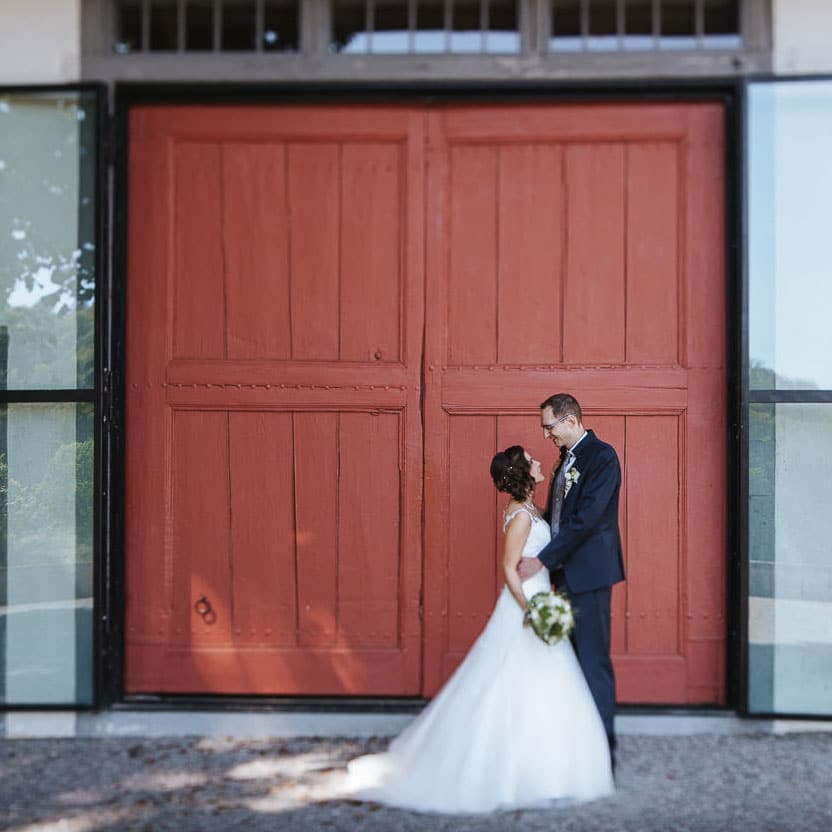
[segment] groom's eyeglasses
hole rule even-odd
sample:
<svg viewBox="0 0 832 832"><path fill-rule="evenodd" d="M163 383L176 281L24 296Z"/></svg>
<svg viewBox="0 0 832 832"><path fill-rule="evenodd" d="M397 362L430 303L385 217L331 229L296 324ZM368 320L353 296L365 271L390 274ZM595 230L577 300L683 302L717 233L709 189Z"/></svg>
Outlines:
<svg viewBox="0 0 832 832"><path fill-rule="evenodd" d="M559 424L568 419L571 414L567 414L559 419L552 423L546 424L540 424L544 432L551 433L557 426Z"/></svg>

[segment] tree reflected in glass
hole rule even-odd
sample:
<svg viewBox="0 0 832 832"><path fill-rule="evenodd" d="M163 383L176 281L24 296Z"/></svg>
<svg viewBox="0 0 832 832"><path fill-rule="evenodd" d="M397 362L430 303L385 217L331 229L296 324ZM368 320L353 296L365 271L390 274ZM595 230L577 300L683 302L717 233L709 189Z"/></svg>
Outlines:
<svg viewBox="0 0 832 832"><path fill-rule="evenodd" d="M92 100L82 93L8 95L0 98L0 302L0 325L7 325L10 337L7 385L9 389L85 389L93 387L94 297L95 284L94 193L94 122Z"/></svg>

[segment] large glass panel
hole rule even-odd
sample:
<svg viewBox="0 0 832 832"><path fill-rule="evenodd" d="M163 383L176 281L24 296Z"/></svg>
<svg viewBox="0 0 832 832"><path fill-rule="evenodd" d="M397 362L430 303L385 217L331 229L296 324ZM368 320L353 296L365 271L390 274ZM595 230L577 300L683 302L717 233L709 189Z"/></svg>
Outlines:
<svg viewBox="0 0 832 832"><path fill-rule="evenodd" d="M189 2L185 8L185 48L189 51L211 51L214 47L214 7L213 0L199 0L195 2Z"/></svg>
<svg viewBox="0 0 832 832"><path fill-rule="evenodd" d="M513 54L519 53L521 48L518 17L517 0L490 0L487 7L488 11L488 29L485 36L485 51L491 53L498 53Z"/></svg>
<svg viewBox="0 0 832 832"><path fill-rule="evenodd" d="M285 2L281 0L267 0L264 6L263 37L262 46L263 50L276 52L291 51L297 51L299 47L299 2L292 0Z"/></svg>
<svg viewBox="0 0 832 832"><path fill-rule="evenodd" d="M369 33L367 29L366 6L363 0L334 0L332 7L332 24L331 51L350 54L357 53L366 53L369 49Z"/></svg>
<svg viewBox="0 0 832 832"><path fill-rule="evenodd" d="M93 383L95 212L95 116L93 95L73 92L0 95L0 327L9 335L5 385L10 389L59 389L92 388Z"/></svg>
<svg viewBox="0 0 832 832"><path fill-rule="evenodd" d="M551 8L551 20L552 28L549 40L549 48L554 51L577 51L584 48L584 31L582 23L581 4L578 0L553 0Z"/></svg>
<svg viewBox="0 0 832 832"><path fill-rule="evenodd" d="M409 13L408 4L395 0L378 0L374 6L373 29L370 41L370 52L386 54L406 53L410 51Z"/></svg>
<svg viewBox="0 0 832 832"><path fill-rule="evenodd" d="M832 404L760 404L750 404L749 537L749 707L752 712L817 715L832 715L832 512L828 509L832 501Z"/></svg>
<svg viewBox="0 0 832 832"><path fill-rule="evenodd" d="M149 48L153 51L176 51L178 43L178 9L176 0L153 0L149 8Z"/></svg>
<svg viewBox="0 0 832 832"><path fill-rule="evenodd" d="M832 142L832 81L783 82L751 84L748 99L748 240L750 388L759 390L832 389L832 333L828 311L832 306L832 275L829 264L828 240L832 199L832 168L825 159Z"/></svg>
<svg viewBox="0 0 832 832"><path fill-rule="evenodd" d="M660 10L660 37L659 46L663 49L693 49L697 46L696 33L696 27L695 4L692 0L662 0Z"/></svg>
<svg viewBox="0 0 832 832"><path fill-rule="evenodd" d="M222 8L222 25L221 46L224 51L254 51L256 47L256 12L254 0L224 0Z"/></svg>
<svg viewBox="0 0 832 832"><path fill-rule="evenodd" d="M91 404L14 404L0 406L0 704L86 704L92 702L92 657L93 409Z"/></svg>
<svg viewBox="0 0 832 832"><path fill-rule="evenodd" d="M79 705L93 702L93 602L92 595L94 438L94 345L96 134L96 93L57 91L0 94L0 705ZM38 403L24 403L30 390L38 391ZM60 401L79 395L90 402Z"/></svg>

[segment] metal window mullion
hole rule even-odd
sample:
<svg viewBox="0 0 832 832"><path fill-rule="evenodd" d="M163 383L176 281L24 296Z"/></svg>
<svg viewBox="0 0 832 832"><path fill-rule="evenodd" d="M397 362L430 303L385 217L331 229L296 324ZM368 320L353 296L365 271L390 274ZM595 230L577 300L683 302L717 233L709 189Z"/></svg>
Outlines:
<svg viewBox="0 0 832 832"><path fill-rule="evenodd" d="M653 42L654 49L658 49L660 45L661 29L661 4L660 0L653 0L652 5L652 20Z"/></svg>
<svg viewBox="0 0 832 832"><path fill-rule="evenodd" d="M444 0L444 51L448 54L451 50L451 35L453 23L453 0Z"/></svg>
<svg viewBox="0 0 832 832"><path fill-rule="evenodd" d="M214 53L220 52L222 47L222 41L221 37L222 31L222 0L213 0L212 40L212 49Z"/></svg>
<svg viewBox="0 0 832 832"><path fill-rule="evenodd" d="M306 3L296 0L299 17L299 51L303 54L317 54L329 52L332 42L335 0L312 0Z"/></svg>
<svg viewBox="0 0 832 832"><path fill-rule="evenodd" d="M151 11L150 4L150 0L142 0L141 9L141 52L148 52L150 47L150 17Z"/></svg>
<svg viewBox="0 0 832 832"><path fill-rule="evenodd" d="M263 52L265 20L265 0L255 0L255 52Z"/></svg>
<svg viewBox="0 0 832 832"><path fill-rule="evenodd" d="M487 47L487 37L489 21L488 10L488 0L480 0L480 35L481 41L480 52L485 54Z"/></svg>
<svg viewBox="0 0 832 832"><path fill-rule="evenodd" d="M49 389L39 388L41 389L22 389L0 390L0 406L19 404L47 404L90 403L94 402L96 397L96 390L92 388L83 388Z"/></svg>
<svg viewBox="0 0 832 832"><path fill-rule="evenodd" d="M415 53L415 41L417 25L417 0L408 0L407 8L408 30L408 53Z"/></svg>
<svg viewBox="0 0 832 832"><path fill-rule="evenodd" d="M617 0L616 7L616 29L618 45L619 50L623 50L625 42L626 30L626 0Z"/></svg>
<svg viewBox="0 0 832 832"><path fill-rule="evenodd" d="M704 48L705 24L705 5L704 0L695 0L695 19L694 23L695 27L695 35L698 50Z"/></svg>
<svg viewBox="0 0 832 832"><path fill-rule="evenodd" d="M580 30L582 42L582 47L585 51L589 46L590 25L590 5L589 0L580 0L580 6L579 10L580 18Z"/></svg>
<svg viewBox="0 0 832 832"><path fill-rule="evenodd" d="M517 26L520 41L519 54L526 55L536 54L539 50L539 43L540 21L539 8L544 4L528 0L516 0L515 6Z"/></svg>
<svg viewBox="0 0 832 832"><path fill-rule="evenodd" d="M186 11L185 0L177 0L177 52L182 53L186 51Z"/></svg>
<svg viewBox="0 0 832 832"><path fill-rule="evenodd" d="M367 51L371 53L373 50L373 44L375 21L375 0L366 0L365 5L365 16L367 36Z"/></svg>

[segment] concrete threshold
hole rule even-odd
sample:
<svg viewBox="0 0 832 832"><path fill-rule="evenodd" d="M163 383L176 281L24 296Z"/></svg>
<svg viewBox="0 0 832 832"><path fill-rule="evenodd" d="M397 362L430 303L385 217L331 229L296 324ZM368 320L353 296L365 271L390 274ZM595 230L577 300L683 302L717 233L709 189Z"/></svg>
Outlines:
<svg viewBox="0 0 832 832"><path fill-rule="evenodd" d="M67 711L10 711L0 716L0 736L7 738L76 738L222 736L243 738L352 737L395 736L414 718L413 712L358 713L350 712L290 712L130 709L120 709L95 713ZM621 735L677 736L709 734L765 734L774 735L804 732L832 732L832 720L742 718L731 712L691 712L622 713L616 716L616 730Z"/></svg>

